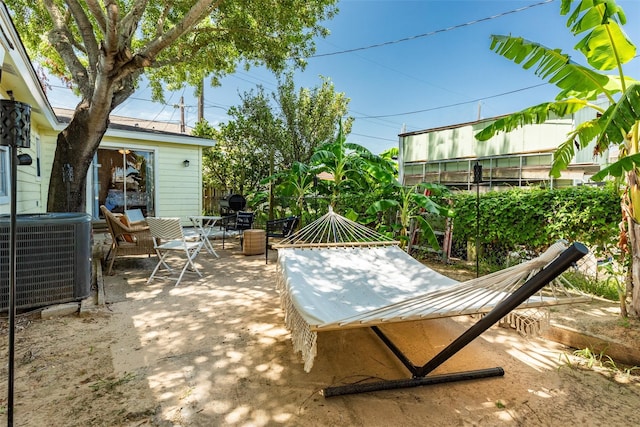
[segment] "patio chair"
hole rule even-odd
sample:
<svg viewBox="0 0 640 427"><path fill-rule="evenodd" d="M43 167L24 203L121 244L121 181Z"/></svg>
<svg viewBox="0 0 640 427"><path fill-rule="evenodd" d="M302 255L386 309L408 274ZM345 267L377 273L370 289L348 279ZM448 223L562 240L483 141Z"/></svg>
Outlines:
<svg viewBox="0 0 640 427"><path fill-rule="evenodd" d="M174 270L167 264L167 257L171 254L176 254L185 258L180 274L177 278L165 277L176 281L175 287L180 283L184 274L189 267L202 278L202 275L195 265L194 260L204 245L204 241L200 239L196 240L187 240L186 238L179 218L166 218L148 217L147 221L151 235L154 237L155 245L155 250L158 255L159 260L151 275L147 281L147 285L151 283L161 266L162 266L170 272Z"/></svg>
<svg viewBox="0 0 640 427"><path fill-rule="evenodd" d="M265 253L265 263L268 264L268 252L270 248L269 237L282 239L291 235L294 231L299 221L299 216L290 216L285 218L272 220L268 220L266 224Z"/></svg>
<svg viewBox="0 0 640 427"><path fill-rule="evenodd" d="M239 236L241 249L243 246L243 234L244 230L252 229L254 218L254 212L239 211L234 215L228 216L223 218L223 226L224 230L222 243L222 247L224 250L225 240L226 238L232 236Z"/></svg>
<svg viewBox="0 0 640 427"><path fill-rule="evenodd" d="M139 255L153 255L156 253L154 247L154 241L147 225L140 224L130 225L124 216L117 216L103 205L99 207L104 216L111 238L111 246L105 258L105 262L108 262L107 275L111 275L114 262L117 257Z"/></svg>

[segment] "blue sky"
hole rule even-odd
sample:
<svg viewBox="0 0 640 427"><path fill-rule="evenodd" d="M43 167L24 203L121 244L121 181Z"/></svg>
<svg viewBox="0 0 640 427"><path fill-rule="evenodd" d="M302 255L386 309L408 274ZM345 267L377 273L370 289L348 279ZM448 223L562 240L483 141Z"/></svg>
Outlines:
<svg viewBox="0 0 640 427"><path fill-rule="evenodd" d="M398 133L455 124L517 111L528 106L553 99L558 90L535 76L531 70L526 70L489 50L491 34L520 36L552 48L560 48L578 63L585 63L581 54L572 49L579 39L573 37L566 27L566 18L559 13L561 1L529 0L425 0L403 1L373 0L340 0L338 16L325 24L331 33L327 38L317 40L317 56L309 58L306 70L295 72L296 87L315 87L321 84L320 75L328 77L333 83L336 91L345 93L350 100L349 114L356 118L349 140L365 146L376 153L397 145ZM239 72L223 79L221 87L205 89L205 118L214 125L229 120L225 113L228 107L239 104L239 94L262 85L268 93L276 91L276 77L268 71L259 68ZM191 89L166 94L166 105L150 102L150 91L143 86L133 97L115 110L115 114L141 118L179 122L180 112L175 106L184 95L186 124L192 126L197 118L197 101ZM626 12L628 23L623 28L633 42L640 47L640 0L617 0ZM52 80L54 87L49 95L53 106L73 108L76 103ZM636 58L624 67L627 75L640 80L640 58ZM378 44L385 45L344 53L338 53ZM406 38L411 40L391 43Z"/></svg>

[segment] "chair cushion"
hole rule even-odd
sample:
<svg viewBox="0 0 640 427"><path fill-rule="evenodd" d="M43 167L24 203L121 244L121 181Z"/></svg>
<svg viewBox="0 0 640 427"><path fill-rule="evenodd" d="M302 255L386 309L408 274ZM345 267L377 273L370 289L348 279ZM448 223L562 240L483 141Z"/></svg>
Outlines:
<svg viewBox="0 0 640 427"><path fill-rule="evenodd" d="M136 241L134 236L133 236L129 234L122 234L122 237L126 242L133 243ZM130 224L126 215L122 215L120 218L120 222L127 227L130 227Z"/></svg>

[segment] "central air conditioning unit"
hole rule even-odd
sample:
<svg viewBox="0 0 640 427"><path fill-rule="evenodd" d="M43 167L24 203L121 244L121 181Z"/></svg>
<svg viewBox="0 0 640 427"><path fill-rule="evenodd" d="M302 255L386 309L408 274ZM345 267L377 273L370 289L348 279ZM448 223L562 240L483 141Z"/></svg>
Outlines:
<svg viewBox="0 0 640 427"><path fill-rule="evenodd" d="M15 296L17 309L35 308L55 304L80 300L89 296L91 291L91 258L92 250L91 215L76 213L48 213L46 214L24 214L16 216L16 289ZM0 220L0 311L7 311L9 307L10 220L9 215L1 215Z"/></svg>

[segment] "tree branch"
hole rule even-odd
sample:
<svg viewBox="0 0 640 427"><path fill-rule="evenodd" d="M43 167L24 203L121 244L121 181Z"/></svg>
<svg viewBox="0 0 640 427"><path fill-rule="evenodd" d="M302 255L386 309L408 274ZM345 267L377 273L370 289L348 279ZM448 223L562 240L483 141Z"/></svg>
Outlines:
<svg viewBox="0 0 640 427"><path fill-rule="evenodd" d="M219 0L212 4L212 0L198 0L196 4L189 10L182 20L164 34L161 34L149 43L148 42L147 48L134 55L126 61L122 58L121 66L114 72L118 73L110 76L116 81L124 79L141 68L152 67L157 68L154 64L156 56L166 47L170 45L181 36L193 30L194 26L204 18L212 7L216 7L221 0ZM175 61L163 61L163 65L174 63L181 63L180 58ZM163 26L158 25L159 29Z"/></svg>
<svg viewBox="0 0 640 427"><path fill-rule="evenodd" d="M160 37L162 34L166 19L168 15L170 10L170 5L166 3L162 13L158 19L158 21L156 25L156 37Z"/></svg>
<svg viewBox="0 0 640 427"><path fill-rule="evenodd" d="M122 19L120 23L120 40L119 42L120 46L130 48L130 42L137 28L139 22L148 4L148 0L139 0L134 3L129 11Z"/></svg>
<svg viewBox="0 0 640 427"><path fill-rule="evenodd" d="M114 0L105 0L106 18L106 30L101 47L102 53L99 58L96 68L96 81L93 88L92 96L87 99L104 100L109 100L109 102L91 103L90 109L92 115L103 116L107 116L112 109L111 104L114 92L118 89L115 85L117 81L113 76L116 65L118 50L118 43L117 33L119 13L118 3Z"/></svg>
<svg viewBox="0 0 640 427"><path fill-rule="evenodd" d="M43 3L51 18L53 26L52 30L48 34L48 38L54 49L58 52L68 68L81 93L86 97L91 94L89 75L85 67L75 54L73 46L73 38L67 28L64 17L65 13L56 6L53 0L44 0Z"/></svg>
<svg viewBox="0 0 640 427"><path fill-rule="evenodd" d="M147 45L147 48L140 52L141 56L152 60L166 47L170 45L183 35L192 30L194 26L204 18L210 10L216 7L223 0L218 0L214 2L211 0L198 0L180 22L164 33L159 35Z"/></svg>
<svg viewBox="0 0 640 427"><path fill-rule="evenodd" d="M140 68L135 72L131 73L120 82L120 87L114 92L111 105L112 110L121 104L132 95L135 91L135 84L142 73L144 69Z"/></svg>
<svg viewBox="0 0 640 427"><path fill-rule="evenodd" d="M106 22L106 30L103 44L104 54L109 57L114 56L118 50L118 34L117 34L119 19L119 8L115 0L107 0L105 3L107 21ZM109 67L109 72L111 72L111 67Z"/></svg>
<svg viewBox="0 0 640 427"><path fill-rule="evenodd" d="M100 5L97 0L86 0L87 6L89 10L96 20L98 26L104 35L106 31L106 18Z"/></svg>
<svg viewBox="0 0 640 427"><path fill-rule="evenodd" d="M97 63L99 56L98 44L94 33L94 29L83 8L76 0L66 0L69 10L73 16L78 26L79 32L83 42L84 50L87 55L88 63ZM90 81L94 80L95 76L92 76L90 72L91 68L88 70Z"/></svg>

